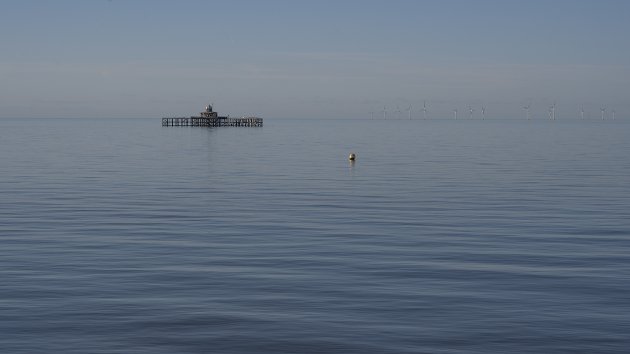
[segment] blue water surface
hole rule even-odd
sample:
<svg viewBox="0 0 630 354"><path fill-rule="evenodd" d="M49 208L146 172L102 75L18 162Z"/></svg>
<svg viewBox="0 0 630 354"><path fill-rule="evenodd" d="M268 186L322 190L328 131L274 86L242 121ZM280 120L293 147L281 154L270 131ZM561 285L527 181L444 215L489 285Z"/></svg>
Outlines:
<svg viewBox="0 0 630 354"><path fill-rule="evenodd" d="M0 347L4 353L593 353L627 353L630 343L630 125L623 121L409 120L266 120L263 128L161 127L159 119L24 119L0 121ZM349 152L357 153L356 163L347 161Z"/></svg>

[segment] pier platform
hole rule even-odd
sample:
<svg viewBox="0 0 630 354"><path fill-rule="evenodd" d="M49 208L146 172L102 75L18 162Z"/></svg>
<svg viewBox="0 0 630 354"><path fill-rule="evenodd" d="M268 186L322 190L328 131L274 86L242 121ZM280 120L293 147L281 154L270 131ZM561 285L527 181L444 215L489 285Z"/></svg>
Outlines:
<svg viewBox="0 0 630 354"><path fill-rule="evenodd" d="M250 117L232 118L228 116L219 116L217 112L214 111L212 105L210 104L206 106L204 111L199 114L199 116L183 117L168 117L162 118L162 126L194 126L217 127L263 127L263 119L256 117Z"/></svg>
<svg viewBox="0 0 630 354"><path fill-rule="evenodd" d="M243 117L239 118L219 117L167 117L162 119L162 126L194 126L217 127L263 127L263 119L256 117Z"/></svg>

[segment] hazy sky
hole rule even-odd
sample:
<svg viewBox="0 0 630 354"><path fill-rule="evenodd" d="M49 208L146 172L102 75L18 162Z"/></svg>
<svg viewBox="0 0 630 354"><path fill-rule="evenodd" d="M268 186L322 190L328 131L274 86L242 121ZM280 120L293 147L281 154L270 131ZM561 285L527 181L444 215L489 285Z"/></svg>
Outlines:
<svg viewBox="0 0 630 354"><path fill-rule="evenodd" d="M544 118L548 105L557 100L559 117L577 117L582 104L591 116L598 116L601 105L616 110L618 119L630 114L630 46L627 38L630 33L630 0L437 0L433 1L375 0L233 0L227 1L159 0L0 0L0 117L155 117L197 114L210 99L222 114L291 118L369 118L370 111L381 112L386 105L390 116L412 104L417 110L426 99L431 118L450 118L455 107L466 117L469 104L476 108L487 106L489 117L522 117L522 106L531 100L533 116Z"/></svg>

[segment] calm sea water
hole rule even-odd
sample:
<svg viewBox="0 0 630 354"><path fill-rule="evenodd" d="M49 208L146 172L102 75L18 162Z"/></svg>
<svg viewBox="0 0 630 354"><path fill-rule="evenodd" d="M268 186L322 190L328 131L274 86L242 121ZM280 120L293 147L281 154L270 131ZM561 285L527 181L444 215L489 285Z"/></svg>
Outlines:
<svg viewBox="0 0 630 354"><path fill-rule="evenodd" d="M264 128L226 128L160 127L160 119L100 120L43 119L39 120L0 120L0 349L4 353L627 353L630 346L630 123L621 121L447 121L265 120ZM358 155L355 164L346 159L351 151Z"/></svg>

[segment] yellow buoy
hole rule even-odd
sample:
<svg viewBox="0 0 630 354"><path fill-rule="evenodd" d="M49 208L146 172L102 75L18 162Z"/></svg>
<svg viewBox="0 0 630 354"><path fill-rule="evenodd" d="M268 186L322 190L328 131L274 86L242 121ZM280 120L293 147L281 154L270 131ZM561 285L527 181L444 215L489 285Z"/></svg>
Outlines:
<svg viewBox="0 0 630 354"><path fill-rule="evenodd" d="M354 161L356 159L356 155L354 153L350 153L349 158L350 161Z"/></svg>

